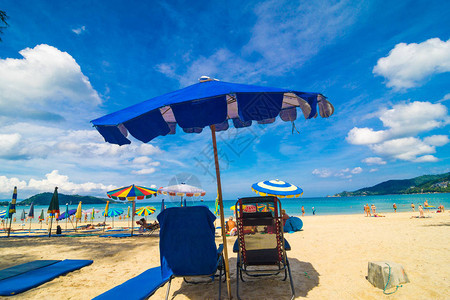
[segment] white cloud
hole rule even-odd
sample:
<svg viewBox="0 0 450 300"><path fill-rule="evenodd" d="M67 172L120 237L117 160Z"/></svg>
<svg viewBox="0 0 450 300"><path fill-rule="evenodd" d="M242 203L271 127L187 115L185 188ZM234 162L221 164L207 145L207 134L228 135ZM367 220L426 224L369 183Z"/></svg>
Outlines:
<svg viewBox="0 0 450 300"><path fill-rule="evenodd" d="M368 171L371 173L378 171L378 168L373 168Z"/></svg>
<svg viewBox="0 0 450 300"><path fill-rule="evenodd" d="M397 89L405 89L420 86L424 80L433 75L450 71L450 40L444 42L438 38L433 38L419 44L415 43L408 44L404 43L397 44L389 53L387 57L380 58L373 70L374 74L382 76L387 79L387 86Z"/></svg>
<svg viewBox="0 0 450 300"><path fill-rule="evenodd" d="M369 146L377 154L391 157L402 160L420 162L417 158L423 155L435 153L436 151L435 147L425 143L421 140L417 138L411 137L403 138L386 141L382 143Z"/></svg>
<svg viewBox="0 0 450 300"><path fill-rule="evenodd" d="M428 144L432 146L442 146L450 142L448 136L444 135L434 135L432 136L431 136L424 138L424 143Z"/></svg>
<svg viewBox="0 0 450 300"><path fill-rule="evenodd" d="M45 175L46 179L37 179L31 178L28 183L24 180L20 180L17 178L8 178L5 176L0 176L0 193L5 193L12 192L14 186L17 186L19 190L25 190L37 192L52 192L57 185L59 192L73 194L93 192L103 191L104 192L116 188L115 186L111 185L106 186L100 183L87 182L83 183L75 183L70 181L68 176L59 174L59 170L53 170L52 172Z"/></svg>
<svg viewBox="0 0 450 300"><path fill-rule="evenodd" d="M354 128L350 130L346 138L349 143L357 145L364 145L369 144L378 143L384 140L385 138L385 131L374 131L373 129L369 128L360 128L354 127Z"/></svg>
<svg viewBox="0 0 450 300"><path fill-rule="evenodd" d="M386 164L386 161L379 157L368 157L361 161L369 165L382 165Z"/></svg>
<svg viewBox="0 0 450 300"><path fill-rule="evenodd" d="M439 159L432 155L426 155L419 157L414 160L414 162L437 162L438 160Z"/></svg>
<svg viewBox="0 0 450 300"><path fill-rule="evenodd" d="M392 109L379 111L377 114L382 122L386 129L376 131L371 128L361 128L355 127L349 131L346 139L349 143L357 145L367 145L375 153L381 156L408 161L417 162L430 162L439 160L430 154L436 153L436 147L442 146L450 142L447 135L432 135L421 139L416 135L447 126L450 122L446 107L440 103L434 104L427 102L417 102L394 105ZM381 158L370 157L362 161L368 164L385 164L386 162Z"/></svg>
<svg viewBox="0 0 450 300"><path fill-rule="evenodd" d="M318 176L322 178L326 178L332 176L332 172L330 170L326 169L314 169L312 172L312 174Z"/></svg>
<svg viewBox="0 0 450 300"><path fill-rule="evenodd" d="M143 169L135 171L136 170L131 171L132 174L141 175L151 174L157 171L156 170L155 168L146 168L144 169Z"/></svg>
<svg viewBox="0 0 450 300"><path fill-rule="evenodd" d="M435 104L428 102L422 102L416 101L414 102L394 105L392 109L382 111L378 112L379 118L387 129L376 131L370 128L361 128L355 127L350 130L346 138L349 143L357 145L361 145L376 144L386 140L401 137L414 135L434 129L445 126L450 123L450 119L447 113L447 108L443 105L439 103Z"/></svg>
<svg viewBox="0 0 450 300"><path fill-rule="evenodd" d="M22 119L33 119L51 121L60 121L73 116L80 118L80 110L87 115L102 102L99 95L93 88L89 80L81 71L80 67L71 55L56 48L42 43L34 48L27 48L18 52L23 56L22 60L10 58L0 59L0 115L17 117L18 110Z"/></svg>
<svg viewBox="0 0 450 300"><path fill-rule="evenodd" d="M25 188L27 185L26 181L22 180L19 179L15 177L11 178L7 178L6 176L0 176L0 194L5 193L3 194L11 193L12 196L12 194L15 186L19 189Z"/></svg>
<svg viewBox="0 0 450 300"><path fill-rule="evenodd" d="M436 102L440 103L445 101L450 100L450 93L449 93L445 95L444 96L444 97L438 101Z"/></svg>
<svg viewBox="0 0 450 300"><path fill-rule="evenodd" d="M161 149L158 147L154 146L150 144L141 144L139 147L137 152L142 155L153 155L162 153Z"/></svg>
<svg viewBox="0 0 450 300"><path fill-rule="evenodd" d="M350 171L352 172L350 173L354 174L358 174L364 171L363 170L361 167L356 167Z"/></svg>
<svg viewBox="0 0 450 300"><path fill-rule="evenodd" d="M135 164L145 164L150 162L151 160L152 159L146 156L141 156L139 157L134 158L132 163Z"/></svg>
<svg viewBox="0 0 450 300"><path fill-rule="evenodd" d="M79 35L85 31L86 29L86 27L85 26L81 26L81 27L73 29L72 28L72 32L73 32L78 35Z"/></svg>

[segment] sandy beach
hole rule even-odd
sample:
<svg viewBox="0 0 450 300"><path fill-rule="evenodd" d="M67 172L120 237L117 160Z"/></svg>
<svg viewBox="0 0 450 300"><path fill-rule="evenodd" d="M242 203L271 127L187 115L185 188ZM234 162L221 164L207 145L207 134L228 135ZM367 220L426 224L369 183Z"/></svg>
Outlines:
<svg viewBox="0 0 450 300"><path fill-rule="evenodd" d="M382 290L373 287L365 278L369 261L392 261L402 264L410 280L409 284L405 284L390 298L399 299L448 299L450 292L450 250L449 237L450 215L447 211L443 214L428 213L429 218L421 219L413 218L418 212L389 213L383 218L371 218L360 215L307 216L302 218L304 226L302 231L284 235L293 248L288 252L295 285L296 298L323 299L378 299L384 296ZM90 299L139 274L149 268L159 265L158 234L124 238L101 238L97 236L83 237L37 238L0 238L1 257L0 262L0 269L38 259L87 259L94 260L93 264L82 269L57 278L39 287L13 297L19 299ZM280 277L251 279L241 284L241 295L242 299L289 299L289 281L283 282ZM175 299L216 299L218 283L191 285L184 283L180 277L172 281L171 294ZM235 299L236 277L236 254L230 252L236 237L229 237L228 242L233 299ZM151 299L164 299L167 285L155 292ZM215 241L219 244L222 238L218 237ZM121 222L116 222L116 227L120 226ZM222 296L226 295L225 287Z"/></svg>

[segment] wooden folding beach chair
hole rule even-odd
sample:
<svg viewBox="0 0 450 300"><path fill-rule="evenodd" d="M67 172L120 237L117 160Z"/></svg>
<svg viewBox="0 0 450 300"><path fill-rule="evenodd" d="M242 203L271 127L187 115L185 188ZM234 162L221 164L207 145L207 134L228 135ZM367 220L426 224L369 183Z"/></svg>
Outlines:
<svg viewBox="0 0 450 300"><path fill-rule="evenodd" d="M277 275L284 272L284 277L283 282L289 276L292 295L291 299L294 299L295 293L289 263L286 253L287 242L284 240L282 219L281 214L281 203L276 197L270 196L265 197L251 197L239 199L236 204L237 210L238 244L237 271L236 291L239 300L239 280L245 281L243 274L248 276L255 277Z"/></svg>

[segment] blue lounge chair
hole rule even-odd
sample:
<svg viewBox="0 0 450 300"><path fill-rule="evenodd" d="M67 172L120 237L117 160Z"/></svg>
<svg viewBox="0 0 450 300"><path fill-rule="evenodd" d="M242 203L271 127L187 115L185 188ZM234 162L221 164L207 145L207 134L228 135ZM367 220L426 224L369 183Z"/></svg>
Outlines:
<svg viewBox="0 0 450 300"><path fill-rule="evenodd" d="M237 279L236 284L237 298L240 299L239 292L239 280L245 281L243 275L255 277L277 275L284 272L284 281L289 276L292 295L290 299L294 299L295 293L289 262L285 251L291 248L284 238L283 233L283 224L281 214L281 203L275 196L267 196L265 197L251 197L239 199L236 204L237 210L238 245L237 268Z"/></svg>
<svg viewBox="0 0 450 300"><path fill-rule="evenodd" d="M219 300L221 295L221 285L224 268L223 257L222 253L223 247L221 244L217 250L215 239L215 232L214 223L215 217L206 206L193 206L191 207L175 207L166 209L159 214L157 218L160 225L160 254L162 277L169 277L169 282L166 297L168 299L170 290L171 280L175 277L184 277L185 282L190 283L195 283L186 280L186 277L205 276L210 276L213 282L216 273L219 271Z"/></svg>

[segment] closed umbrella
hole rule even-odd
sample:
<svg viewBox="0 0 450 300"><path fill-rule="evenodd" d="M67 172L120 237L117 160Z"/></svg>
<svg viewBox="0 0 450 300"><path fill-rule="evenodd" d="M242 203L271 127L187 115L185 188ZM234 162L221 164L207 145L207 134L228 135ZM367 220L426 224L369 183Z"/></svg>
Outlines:
<svg viewBox="0 0 450 300"><path fill-rule="evenodd" d="M48 210L49 215L51 220L49 231L49 237L51 236L51 232L53 219L57 213L58 215L60 211L59 208L58 191L58 187L55 187L54 193L53 193Z"/></svg>
<svg viewBox="0 0 450 300"><path fill-rule="evenodd" d="M31 220L34 219L34 202L32 202L30 208L28 215L28 217L30 221L29 233L30 231L31 233Z"/></svg>
<svg viewBox="0 0 450 300"><path fill-rule="evenodd" d="M17 187L14 187L14 189L12 199L8 207L8 217L10 220L10 224L8 230L8 238L10 235L11 228L12 222L13 214L16 213L16 209L17 193Z"/></svg>
<svg viewBox="0 0 450 300"><path fill-rule="evenodd" d="M75 230L77 229L77 224L78 220L81 220L82 216L82 201L79 201L79 203L76 211L75 216L76 221Z"/></svg>
<svg viewBox="0 0 450 300"><path fill-rule="evenodd" d="M202 76L199 83L153 98L91 121L98 131L104 137L106 142L121 145L132 143L127 137L128 133L145 144L157 137L175 133L177 124L187 133L201 133L204 127L209 126L211 131L218 191L224 252L225 272L227 280L227 289L229 298L231 299L231 289L229 272L227 244L226 240L221 181L215 131L223 131L228 129L231 121L235 128L239 128L251 126L253 121L263 124L273 123L278 115L284 121L292 122L293 130L295 127L294 122L297 117L298 106L306 119L315 118L319 113L323 118L333 115L334 109L324 96L318 93L308 93L295 90L228 83Z"/></svg>
<svg viewBox="0 0 450 300"><path fill-rule="evenodd" d="M42 223L45 219L44 212L44 208L43 210L42 208L41 213L39 217L39 222L41 226L40 225L40 229L42 229Z"/></svg>
<svg viewBox="0 0 450 300"><path fill-rule="evenodd" d="M105 229L106 223L106 219L109 205L109 201L107 201L105 208L105 210L103 214L104 216L103 232Z"/></svg>

